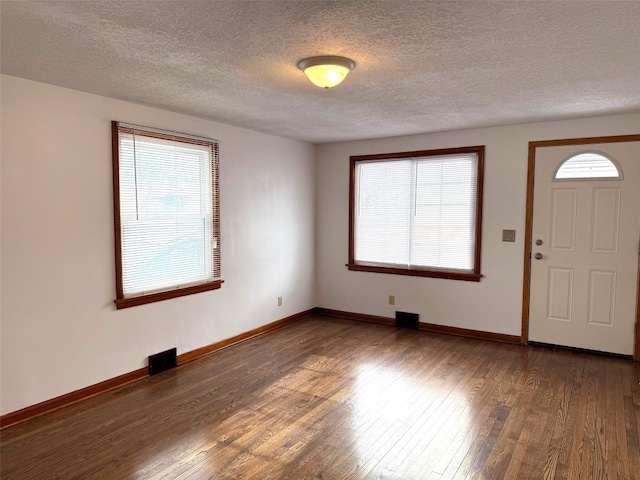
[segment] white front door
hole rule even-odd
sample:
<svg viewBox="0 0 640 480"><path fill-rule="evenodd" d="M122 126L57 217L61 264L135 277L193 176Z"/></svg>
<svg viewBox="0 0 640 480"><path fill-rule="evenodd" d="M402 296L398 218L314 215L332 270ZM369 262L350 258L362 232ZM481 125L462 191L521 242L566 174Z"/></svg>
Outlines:
<svg viewBox="0 0 640 480"><path fill-rule="evenodd" d="M628 355L633 353L635 327L640 227L640 141L602 144L538 147L535 159L529 316L529 340L546 343ZM560 166L569 158L582 152L597 152L613 160L621 172L621 179L558 179L554 177ZM576 176L589 176L588 170L578 165ZM570 164L562 170L571 172Z"/></svg>

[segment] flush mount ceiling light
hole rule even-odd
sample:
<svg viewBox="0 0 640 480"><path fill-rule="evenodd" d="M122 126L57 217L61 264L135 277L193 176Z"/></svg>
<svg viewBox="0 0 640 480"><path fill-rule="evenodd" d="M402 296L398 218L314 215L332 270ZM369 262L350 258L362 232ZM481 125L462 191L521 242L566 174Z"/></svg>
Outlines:
<svg viewBox="0 0 640 480"><path fill-rule="evenodd" d="M328 88L333 87L341 83L347 75L355 66L355 62L345 57L337 56L317 56L303 59L298 64L298 68L304 72L312 83L322 88Z"/></svg>

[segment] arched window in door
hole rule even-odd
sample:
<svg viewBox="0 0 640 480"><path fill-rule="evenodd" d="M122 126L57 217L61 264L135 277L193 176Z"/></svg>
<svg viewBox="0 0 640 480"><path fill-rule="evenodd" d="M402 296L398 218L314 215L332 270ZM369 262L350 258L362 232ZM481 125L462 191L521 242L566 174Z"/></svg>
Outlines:
<svg viewBox="0 0 640 480"><path fill-rule="evenodd" d="M565 160L556 171L554 175L554 181L571 180L621 180L623 177L621 169L615 160L606 154L597 152L586 152L573 155Z"/></svg>

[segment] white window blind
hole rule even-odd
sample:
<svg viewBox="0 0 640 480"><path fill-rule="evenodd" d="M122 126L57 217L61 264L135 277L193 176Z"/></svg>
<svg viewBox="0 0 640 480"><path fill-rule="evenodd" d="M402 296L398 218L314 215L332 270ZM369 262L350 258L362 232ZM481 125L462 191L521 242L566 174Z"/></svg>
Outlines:
<svg viewBox="0 0 640 480"><path fill-rule="evenodd" d="M127 125L118 124L119 160L120 246L121 254L122 288L124 297L140 295L214 281L220 278L220 255L218 241L219 218L217 204L218 145L216 141Z"/></svg>
<svg viewBox="0 0 640 480"><path fill-rule="evenodd" d="M478 157L476 153L461 154L400 159L360 161L356 164L356 185L354 221L354 259L356 263L405 268L425 268L459 272L473 272L476 240L476 213Z"/></svg>

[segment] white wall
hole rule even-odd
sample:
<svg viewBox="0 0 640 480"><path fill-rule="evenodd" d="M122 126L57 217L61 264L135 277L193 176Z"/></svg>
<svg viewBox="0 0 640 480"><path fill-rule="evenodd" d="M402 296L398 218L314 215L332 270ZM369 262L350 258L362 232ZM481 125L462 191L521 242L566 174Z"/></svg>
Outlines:
<svg viewBox="0 0 640 480"><path fill-rule="evenodd" d="M143 367L148 355L175 346L180 354L314 307L314 147L307 143L289 140L169 112L2 75L1 82L1 133L2 139L1 210L2 225L1 246L1 414L5 414ZM222 272L225 282L219 290L117 311L114 307L115 296L110 121L117 120L220 139L221 158ZM277 296L284 296L284 305L277 308Z"/></svg>
<svg viewBox="0 0 640 480"><path fill-rule="evenodd" d="M311 145L147 107L1 75L1 141L0 330L0 414L5 414L143 367L148 355L174 346L183 353L316 306L391 317L396 309L420 313L423 322L516 335L520 334L527 147L530 140L639 133L640 115L627 115L321 145ZM225 283L220 290L117 311L112 303L115 296L110 121L117 120L218 138L221 142L222 267ZM348 240L348 180L350 155L464 146L486 144L482 271L486 277L479 283L347 271ZM501 243L501 229L517 229L517 243ZM396 295L396 307L387 305L388 294ZM284 296L284 307L277 307L276 297Z"/></svg>
<svg viewBox="0 0 640 480"><path fill-rule="evenodd" d="M319 307L368 314L393 317L396 310L419 313L421 322L520 336L521 331L522 287L528 141L640 133L640 114L577 120L480 129L321 145L316 148L316 296ZM347 270L348 238L349 156L467 146L486 145L481 271L486 276L478 283L430 278L400 276ZM503 228L517 230L515 243L505 243L500 240ZM396 306L388 306L388 295L396 295Z"/></svg>

